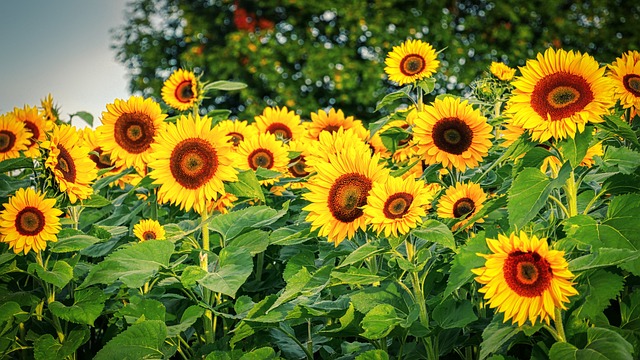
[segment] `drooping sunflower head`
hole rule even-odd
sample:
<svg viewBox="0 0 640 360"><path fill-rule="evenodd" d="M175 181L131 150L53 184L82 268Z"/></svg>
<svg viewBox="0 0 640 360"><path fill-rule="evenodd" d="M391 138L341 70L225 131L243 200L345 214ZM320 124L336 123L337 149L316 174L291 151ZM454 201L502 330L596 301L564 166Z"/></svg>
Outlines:
<svg viewBox="0 0 640 360"><path fill-rule="evenodd" d="M8 243L10 248L17 254L22 252L26 255L32 248L36 253L45 249L48 241L57 242L57 235L61 228L59 217L64 213L55 207L56 199L45 199L45 195L30 188L25 189L21 187L7 203L3 205L4 210L0 214L0 241Z"/></svg>
<svg viewBox="0 0 640 360"><path fill-rule="evenodd" d="M157 142L151 143L153 159L148 165L153 169L148 175L154 179L154 184L159 184L158 193L158 200L162 203L169 202L180 205L181 209L188 211L192 209L199 213L206 211L206 207L210 201L217 199L219 194L224 194L224 182L237 181L237 172L234 168L234 162L235 158L229 136L219 130L211 127L211 119L206 116L202 117L189 115L182 115L175 124L169 124L165 130L159 134Z"/></svg>
<svg viewBox="0 0 640 360"><path fill-rule="evenodd" d="M126 101L117 98L112 104L107 104L107 111L102 113L102 124L98 129L97 138L104 152L109 153L112 161L118 166L128 167L132 166L142 174L146 174L146 168L150 159L151 145L156 142L157 135L164 130L166 114L163 114L158 103L149 98L145 99L138 96L132 96Z"/></svg>
<svg viewBox="0 0 640 360"><path fill-rule="evenodd" d="M68 196L71 203L75 203L78 199L83 200L88 198L94 193L91 184L95 179L97 175L97 169L96 165L89 157L90 149L81 143L81 139L76 128L67 124L55 125L53 129L49 134L49 139L41 144L41 147L48 150L48 156L44 166L53 173L56 184L57 183L61 192L65 192Z"/></svg>
<svg viewBox="0 0 640 360"><path fill-rule="evenodd" d="M602 122L602 116L608 113L608 109L613 104L612 84L609 78L604 77L605 67L600 67L597 61L587 54L550 48L543 54L538 54L537 60L528 60L525 66L520 68L522 74L511 83L515 88L507 109L513 116L514 124L530 131L534 140L543 142L553 137L558 140L575 136L576 132L582 132L588 122Z"/></svg>
<svg viewBox="0 0 640 360"><path fill-rule="evenodd" d="M456 219L461 220L452 227L454 231L461 227L466 227L469 219L481 209L487 197L479 184L471 183L458 183L454 186L447 188L444 195L439 199L437 211L438 216L442 218ZM483 219L480 219L476 222L483 222Z"/></svg>
<svg viewBox="0 0 640 360"><path fill-rule="evenodd" d="M176 69L164 83L161 92L162 98L165 103L171 107L179 111L183 111L191 109L201 101L202 97L201 85L193 72L182 69Z"/></svg>
<svg viewBox="0 0 640 360"><path fill-rule="evenodd" d="M568 264L564 257L564 252L549 249L546 238L538 238L520 231L519 235L513 232L507 237L503 235L498 235L498 239L487 239L487 244L492 254L478 254L487 260L484 267L471 270L476 276L476 281L484 285L478 292L484 293L484 297L491 308L496 308L500 312L504 313L504 321L512 319L512 323L522 326L529 319L534 326L538 319L549 324L551 319L555 319L555 308L567 309L564 304L569 302L569 297L578 294L571 282L574 276L568 269Z"/></svg>
<svg viewBox="0 0 640 360"><path fill-rule="evenodd" d="M489 69L492 74L500 80L505 81L511 81L515 75L516 69L512 68L507 65L503 63L497 62L492 62Z"/></svg>
<svg viewBox="0 0 640 360"><path fill-rule="evenodd" d="M630 51L617 58L609 67L609 71L607 76L612 79L614 90L614 96L625 109L633 107L637 110L640 109L640 52L636 51Z"/></svg>
<svg viewBox="0 0 640 360"><path fill-rule="evenodd" d="M53 128L53 122L45 119L43 115L39 113L37 106L30 107L32 106L25 105L22 109L16 107L13 111L16 120L24 123L25 128L30 132L31 136L29 140L28 148L24 153L27 157L36 158L41 156L39 143L46 140L47 136L46 134Z"/></svg>
<svg viewBox="0 0 640 360"><path fill-rule="evenodd" d="M420 40L408 40L399 46L394 46L393 51L388 54L385 60L385 71L389 77L389 80L397 83L401 86L407 84L432 76L438 68L439 63L436 52L431 45Z"/></svg>
<svg viewBox="0 0 640 360"><path fill-rule="evenodd" d="M321 109L316 113L311 112L311 121L308 125L308 135L311 139L318 140L319 135L323 130L331 133L335 132L341 127L346 130L352 128L364 138L367 131L360 120L355 120L353 116L345 116L342 110L338 109L337 111L333 108L331 108L328 113Z"/></svg>
<svg viewBox="0 0 640 360"><path fill-rule="evenodd" d="M311 141L309 146L310 150L308 155L305 159L306 164L313 170L317 163L328 162L330 161L330 155L334 155L342 151L347 148L355 148L359 151L371 151L371 149L366 138L362 138L360 133L353 129L346 129L341 128L334 132L320 132L318 141Z"/></svg>
<svg viewBox="0 0 640 360"><path fill-rule="evenodd" d="M389 177L384 183L377 182L373 184L371 191L368 197L367 204L363 208L367 222L372 225L373 230L379 234L384 231L385 237L402 235L407 233L418 224L422 222L422 217L426 216L426 210L434 196L425 185L423 181L410 178L402 179L404 178Z"/></svg>
<svg viewBox="0 0 640 360"><path fill-rule="evenodd" d="M134 235L141 241L154 240L164 240L166 235L165 229L157 220L147 219L142 219L134 226L133 231Z"/></svg>
<svg viewBox="0 0 640 360"><path fill-rule="evenodd" d="M492 144L490 140L493 136L491 132L492 128L479 110L475 109L467 102L455 97L446 97L442 99L436 99L433 104L425 107L423 111L418 113L413 130L413 136L418 146L418 154L422 155L427 164L441 163L445 167L450 169L454 167L462 171L478 166L479 162L486 156Z"/></svg>
<svg viewBox="0 0 640 360"><path fill-rule="evenodd" d="M25 126L25 122L16 121L15 116L11 113L6 114L0 114L0 161L3 161L7 159L16 158L20 157L20 151L26 151L30 143L31 134Z"/></svg>
<svg viewBox="0 0 640 360"><path fill-rule="evenodd" d="M319 236L327 236L329 242L333 242L336 246L346 238L351 239L359 229L365 230L366 224L363 209L374 183L379 182L385 182L389 172L379 161L379 155L371 155L370 150L350 147L329 156L329 162L319 162L315 168L317 172L308 182L306 188L311 191L302 195L311 203L302 210L310 211L305 220L311 223L312 230L319 229Z"/></svg>
<svg viewBox="0 0 640 360"><path fill-rule="evenodd" d="M289 162L288 151L284 143L276 138L276 136L270 133L260 133L257 135L246 139L238 145L238 160L237 167L246 170L256 170L260 167L266 169L284 173L288 172L287 167ZM276 180L274 177L273 179L263 180L261 184L273 184Z"/></svg>
<svg viewBox="0 0 640 360"><path fill-rule="evenodd" d="M231 138L229 141L233 144L233 148L237 150L238 144L248 138L258 135L258 130L254 124L248 124L247 121L233 120L223 120L214 126Z"/></svg>
<svg viewBox="0 0 640 360"><path fill-rule="evenodd" d="M285 140L298 139L302 138L305 133L305 128L301 123L300 116L293 111L289 111L286 106L281 108L277 107L266 107L261 115L255 116L255 125L260 133L267 133L275 135L279 139Z"/></svg>
<svg viewBox="0 0 640 360"><path fill-rule="evenodd" d="M51 94L48 94L45 98L41 100L41 115L48 121L54 123L58 120L59 116L59 110L57 106L53 102L53 98Z"/></svg>

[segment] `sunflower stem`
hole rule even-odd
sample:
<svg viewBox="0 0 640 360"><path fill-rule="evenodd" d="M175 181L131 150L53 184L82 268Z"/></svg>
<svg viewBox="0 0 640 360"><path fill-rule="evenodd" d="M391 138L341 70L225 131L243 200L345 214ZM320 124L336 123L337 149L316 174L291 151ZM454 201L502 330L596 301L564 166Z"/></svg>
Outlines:
<svg viewBox="0 0 640 360"><path fill-rule="evenodd" d="M577 205L577 188L575 180L574 171L572 170L566 182L565 189L568 206L568 217L570 218L578 214Z"/></svg>
<svg viewBox="0 0 640 360"><path fill-rule="evenodd" d="M570 217L569 215L569 211L560 200L555 197L551 195L549 195L549 199L556 203L565 215L565 216Z"/></svg>
<svg viewBox="0 0 640 360"><path fill-rule="evenodd" d="M256 279L258 282L261 281L262 271L264 264L264 252L260 252L257 257L256 270Z"/></svg>
<svg viewBox="0 0 640 360"><path fill-rule="evenodd" d="M208 273L208 252L210 249L208 223L208 215L206 206L201 215L201 221L202 225L201 229L202 235L202 248L203 252L200 257L200 267ZM213 343L215 339L214 325L215 325L213 314L210 309L206 309L203 315L203 321L205 340L206 343ZM203 299L206 304L211 305L212 294L210 290L203 288Z"/></svg>
<svg viewBox="0 0 640 360"><path fill-rule="evenodd" d="M566 337L562 320L562 314L561 309L556 307L555 310L555 317L554 321L556 330L557 331L558 339L559 342L566 342Z"/></svg>
<svg viewBox="0 0 640 360"><path fill-rule="evenodd" d="M422 113L424 105L423 96L423 91L421 87L420 86L416 86L417 90L417 111Z"/></svg>

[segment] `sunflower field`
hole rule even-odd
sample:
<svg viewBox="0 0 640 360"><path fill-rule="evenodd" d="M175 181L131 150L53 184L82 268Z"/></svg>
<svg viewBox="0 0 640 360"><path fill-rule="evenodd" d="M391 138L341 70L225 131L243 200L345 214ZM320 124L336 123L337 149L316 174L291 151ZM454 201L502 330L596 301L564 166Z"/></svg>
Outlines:
<svg viewBox="0 0 640 360"><path fill-rule="evenodd" d="M549 48L517 69L495 62L470 85L469 96L435 95L440 50L417 38L394 45L385 58L385 76L398 89L364 105L375 107L379 120L367 123L335 107L305 114L286 107L269 106L251 119L239 119L228 110L203 111L202 99L245 88L246 84L198 76L188 69L178 69L162 82L161 102L135 95L106 105L99 127L75 128L49 95L37 106L26 105L0 117L0 354L6 359L356 359L552 359L638 359L640 351L640 52L628 51L607 65L584 52Z"/></svg>

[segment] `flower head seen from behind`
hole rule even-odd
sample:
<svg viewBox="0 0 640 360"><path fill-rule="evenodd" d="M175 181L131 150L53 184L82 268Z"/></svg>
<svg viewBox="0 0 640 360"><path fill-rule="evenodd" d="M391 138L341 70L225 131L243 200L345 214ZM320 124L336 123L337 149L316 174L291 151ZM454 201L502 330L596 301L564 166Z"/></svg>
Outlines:
<svg viewBox="0 0 640 360"><path fill-rule="evenodd" d="M609 108L612 104L612 82L604 76L605 68L600 66L595 59L587 54L550 48L543 54L538 54L537 59L527 61L526 66L520 68L522 75L511 82L515 88L509 103L508 111L513 117L513 123L529 131L534 140L543 142L551 138L559 140L569 137L573 138L577 132L583 132L587 123L603 122L601 117L609 112Z"/></svg>
<svg viewBox="0 0 640 360"><path fill-rule="evenodd" d="M385 63L386 66L384 70L389 75L389 80L395 82L401 86L407 84L413 83L419 80L432 76L440 65L437 59L437 53L431 45L420 40L408 40L399 46L394 46L392 52L388 53Z"/></svg>
<svg viewBox="0 0 640 360"><path fill-rule="evenodd" d="M135 226L134 224L133 232L136 237L141 241L152 240L164 240L166 235L164 227L156 220L148 219L144 219L139 221Z"/></svg>
<svg viewBox="0 0 640 360"><path fill-rule="evenodd" d="M490 66L490 71L494 76L503 81L511 81L515 75L516 69L512 68L505 64L500 62L492 62Z"/></svg>
<svg viewBox="0 0 640 360"><path fill-rule="evenodd" d="M566 309L565 303L569 302L568 297L578 294L571 282L574 276L568 269L568 264L564 257L564 251L550 250L546 238L538 238L520 231L519 235L513 232L508 236L498 235L498 239L487 239L487 244L492 254L478 254L486 259L484 267L471 270L476 276L476 281L484 285L479 291L483 293L488 305L504 314L504 322L512 318L512 323L522 326L528 319L534 326L538 319L549 324L551 319L555 320L555 308Z"/></svg>
<svg viewBox="0 0 640 360"><path fill-rule="evenodd" d="M449 96L442 99L436 99L432 105L425 106L424 111L418 113L413 130L413 138L417 143L418 147L417 152L424 157L425 163L429 164L442 163L443 167L450 169L454 167L459 170L463 171L467 168L476 168L487 154L492 144L490 140L493 136L491 132L493 128L487 122L486 118L466 100L462 101L458 98Z"/></svg>
<svg viewBox="0 0 640 360"><path fill-rule="evenodd" d="M188 211L192 209L199 213L203 213L210 201L217 199L220 194L224 194L224 182L237 181L237 172L234 168L234 154L228 137L218 129L211 128L211 120L208 116L201 117L197 114L194 118L190 113L186 116L182 115L175 124L169 124L166 130L161 133L157 141L151 145L154 158L148 165L154 169L148 174L154 180L154 184L159 184L158 199L161 203L169 202L180 205L181 209Z"/></svg>
<svg viewBox="0 0 640 360"><path fill-rule="evenodd" d="M37 192L31 188L22 188L17 190L13 197L11 197L7 203L3 205L4 209L0 214L0 241L8 243L10 248L17 254L21 252L26 254L33 249L36 253L45 249L48 241L57 242L57 235L61 228L59 217L63 214L61 210L55 208L56 199L46 199L44 194Z"/></svg>
<svg viewBox="0 0 640 360"><path fill-rule="evenodd" d="M407 233L418 224L422 222L422 217L426 216L426 210L433 197L432 193L423 181L410 178L405 179L394 177L389 177L387 181L374 183L367 200L367 205L363 206L363 210L368 222L379 235L383 231L385 237L402 235Z"/></svg>
<svg viewBox="0 0 640 360"><path fill-rule="evenodd" d="M437 212L438 216L442 218L457 219L461 220L452 227L454 231L461 227L466 227L469 218L475 215L483 206L483 204L486 200L486 195L479 184L470 182L468 183L457 183L446 190L444 195L439 198ZM483 219L480 219L476 222L483 222Z"/></svg>
<svg viewBox="0 0 640 360"><path fill-rule="evenodd" d="M165 81L161 90L162 99L169 106L180 111L192 109L201 99L199 83L194 73L190 71L182 69L178 69L171 74L169 78Z"/></svg>
<svg viewBox="0 0 640 360"><path fill-rule="evenodd" d="M640 52L636 51L630 51L617 58L609 67L610 71L606 75L613 80L614 88L614 95L615 99L619 99L621 106L626 109L633 107L636 111L640 110Z"/></svg>
<svg viewBox="0 0 640 360"><path fill-rule="evenodd" d="M15 117L10 113L0 115L0 161L3 161L7 159L16 158L20 157L20 151L25 151L30 143L31 134L25 126L23 122L16 121Z"/></svg>

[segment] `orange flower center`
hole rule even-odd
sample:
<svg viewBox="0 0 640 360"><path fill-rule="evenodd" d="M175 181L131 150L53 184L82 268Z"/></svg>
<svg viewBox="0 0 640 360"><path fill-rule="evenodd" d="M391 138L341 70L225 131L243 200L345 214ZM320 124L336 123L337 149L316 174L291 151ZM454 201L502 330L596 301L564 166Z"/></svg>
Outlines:
<svg viewBox="0 0 640 360"><path fill-rule="evenodd" d="M583 77L565 72L559 72L546 76L537 83L531 95L531 105L535 112L545 120L550 117L553 122L559 120L569 117L582 110L594 99L594 95L588 83Z"/></svg>
<svg viewBox="0 0 640 360"><path fill-rule="evenodd" d="M625 89L637 97L640 97L640 76L635 74L628 74L623 77L623 82Z"/></svg>
<svg viewBox="0 0 640 360"><path fill-rule="evenodd" d="M305 169L306 164L305 161L304 156L300 155L289 162L289 171L294 177L299 178L305 177L310 174Z"/></svg>
<svg viewBox="0 0 640 360"><path fill-rule="evenodd" d="M372 181L363 175L355 173L350 173L341 176L336 179L330 189L328 199L328 207L334 218L345 223L350 223L362 216L363 212L361 208L367 203L367 197L372 186Z"/></svg>
<svg viewBox="0 0 640 360"><path fill-rule="evenodd" d="M198 189L209 181L215 174L218 167L218 158L216 150L212 147L210 143L202 139L196 138L192 138L181 141L172 152L170 159L170 169L174 178L179 184L188 189Z"/></svg>
<svg viewBox="0 0 640 360"><path fill-rule="evenodd" d="M260 148L253 151L248 157L249 166L254 170L257 170L258 166L267 169L271 169L274 164L274 157L272 152L267 149Z"/></svg>
<svg viewBox="0 0 640 360"><path fill-rule="evenodd" d="M67 182L74 183L76 179L76 169L74 160L66 149L62 145L58 145L59 152L57 164L55 169L60 171Z"/></svg>
<svg viewBox="0 0 640 360"><path fill-rule="evenodd" d="M401 192L392 195L387 199L383 207L383 212L386 218L393 219L402 218L409 210L413 200L413 195L405 192Z"/></svg>
<svg viewBox="0 0 640 360"><path fill-rule="evenodd" d="M280 123L272 123L267 127L266 132L276 135L276 137L284 139L291 139L293 135L291 130L287 125Z"/></svg>
<svg viewBox="0 0 640 360"><path fill-rule="evenodd" d="M127 152L133 154L138 154L142 153L148 149L154 140L155 132L155 127L151 118L147 114L135 112L136 113L124 113L118 118L114 126L114 137L117 144Z"/></svg>
<svg viewBox="0 0 640 360"><path fill-rule="evenodd" d="M0 133L0 153L4 153L9 151L12 150L15 144L16 137L15 134L9 131L5 130L1 130Z"/></svg>
<svg viewBox="0 0 640 360"><path fill-rule="evenodd" d="M96 147L91 151L97 153L97 155L95 154L90 154L89 156L91 160L95 163L98 169L102 169L111 167L112 166L111 161L109 154L107 154L103 153L103 151L100 147Z"/></svg>
<svg viewBox="0 0 640 360"><path fill-rule="evenodd" d="M192 88L192 84L191 80L181 82L176 88L174 94L176 99L180 102L185 103L189 103L194 99L195 95Z"/></svg>
<svg viewBox="0 0 640 360"><path fill-rule="evenodd" d="M437 148L451 154L460 155L471 146L473 138L473 132L467 123L460 119L453 117L439 119L433 127L432 134L433 141Z"/></svg>
<svg viewBox="0 0 640 360"><path fill-rule="evenodd" d="M406 76L413 76L419 74L424 70L426 66L426 62L424 58L417 54L409 54L402 59L400 63L400 71Z"/></svg>
<svg viewBox="0 0 640 360"><path fill-rule="evenodd" d="M24 236L33 236L37 235L44 229L45 223L45 218L43 213L38 209L34 207L29 206L22 209L17 215L15 221L15 227L18 232L19 233Z"/></svg>
<svg viewBox="0 0 640 360"><path fill-rule="evenodd" d="M542 295L545 290L549 289L553 274L549 263L536 252L528 252L516 251L509 254L503 266L504 278L509 287L520 296L527 297L536 297Z"/></svg>
<svg viewBox="0 0 640 360"><path fill-rule="evenodd" d="M227 142L233 143L233 144L236 148L240 142L244 140L244 136L240 133L236 132L231 132L226 135L231 137L231 139Z"/></svg>
<svg viewBox="0 0 640 360"><path fill-rule="evenodd" d="M144 240L148 240L155 239L157 238L155 232L151 231L145 231L142 236Z"/></svg>
<svg viewBox="0 0 640 360"><path fill-rule="evenodd" d="M473 200L467 197L458 200L454 203L453 210L453 214L455 218L460 218L472 213L475 211L475 204Z"/></svg>

